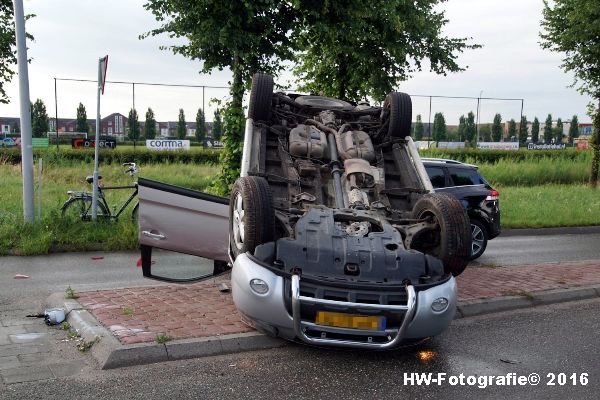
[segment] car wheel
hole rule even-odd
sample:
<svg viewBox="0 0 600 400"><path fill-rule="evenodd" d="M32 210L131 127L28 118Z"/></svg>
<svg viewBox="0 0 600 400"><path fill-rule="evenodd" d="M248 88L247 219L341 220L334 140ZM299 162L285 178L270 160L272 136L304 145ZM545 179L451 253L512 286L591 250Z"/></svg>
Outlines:
<svg viewBox="0 0 600 400"><path fill-rule="evenodd" d="M248 112L248 117L256 121L266 121L270 120L274 84L272 75L257 73L253 75Z"/></svg>
<svg viewBox="0 0 600 400"><path fill-rule="evenodd" d="M460 202L454 197L447 194L436 193L424 195L414 206L412 214L414 219L426 219L436 224L436 229L422 232L412 240L412 248L440 259L443 263L445 272L457 276L463 272L469 261L471 246L470 222L467 214Z"/></svg>
<svg viewBox="0 0 600 400"><path fill-rule="evenodd" d="M487 246L488 239L488 235L486 227L483 224L476 220L471 220L470 224L471 228L471 253L470 260L474 260L480 257L484 252Z"/></svg>
<svg viewBox="0 0 600 400"><path fill-rule="evenodd" d="M388 138L404 138L411 135L412 115L412 103L411 98L408 94L400 92L391 92L386 98L383 106L382 117L388 118L389 122L388 133Z"/></svg>
<svg viewBox="0 0 600 400"><path fill-rule="evenodd" d="M256 246L272 241L274 237L275 216L271 191L266 180L262 177L248 176L238 178L233 187L230 198L230 227L229 231L231 248L234 258L243 253L248 252L253 253Z"/></svg>

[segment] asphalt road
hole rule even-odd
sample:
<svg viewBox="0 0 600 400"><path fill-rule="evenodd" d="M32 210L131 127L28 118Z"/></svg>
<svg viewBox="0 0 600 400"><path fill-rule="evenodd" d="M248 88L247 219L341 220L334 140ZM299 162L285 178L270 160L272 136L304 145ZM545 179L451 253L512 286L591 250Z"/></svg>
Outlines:
<svg viewBox="0 0 600 400"><path fill-rule="evenodd" d="M0 387L0 396L4 399L93 399L236 398L324 398L481 399L525 398L530 399L597 399L600 379L598 365L600 318L600 300L596 299L458 320L442 335L423 345L394 352L376 353L317 349L299 345L291 345L277 349L103 371L90 366L77 376L51 381L40 381ZM483 376L508 376L512 373L516 376L530 377L534 372L540 376L539 385L477 387L459 385L461 373L465 382ZM404 379L414 373L446 374L444 382L428 386ZM549 374L556 374L552 382Z"/></svg>
<svg viewBox="0 0 600 400"><path fill-rule="evenodd" d="M570 234L564 235L532 236L514 236L504 237L500 236L488 242L488 246L484 254L471 265L485 264L502 266L569 261L578 261L600 259L600 233L577 235Z"/></svg>

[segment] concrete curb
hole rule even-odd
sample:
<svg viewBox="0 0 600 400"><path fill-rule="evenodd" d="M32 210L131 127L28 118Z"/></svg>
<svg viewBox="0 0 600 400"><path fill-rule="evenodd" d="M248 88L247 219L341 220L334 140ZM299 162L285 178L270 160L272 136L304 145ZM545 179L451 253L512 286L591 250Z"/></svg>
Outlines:
<svg viewBox="0 0 600 400"><path fill-rule="evenodd" d="M555 289L530 293L526 292L516 295L471 300L459 301L457 308L457 314L455 318L463 318L499 312L552 304L600 297L600 284L582 287L576 287L564 289Z"/></svg>
<svg viewBox="0 0 600 400"><path fill-rule="evenodd" d="M517 236L539 236L552 235L581 234L596 234L600 233L600 226L576 226L574 227L566 227L544 228L534 228L512 229L503 229L500 236L502 237Z"/></svg>
<svg viewBox="0 0 600 400"><path fill-rule="evenodd" d="M289 342L255 332L171 341L164 344L150 343L143 343L131 345L123 345L87 311L76 300L64 300L64 293L55 293L48 298L47 302L50 307L62 307L68 311L67 322L80 333L81 337L87 342L96 341L90 351L102 369L109 369L167 361L219 355L274 348L285 346ZM458 301L456 319L545 305L600 297L600 284L591 286L557 289L517 295L473 300Z"/></svg>

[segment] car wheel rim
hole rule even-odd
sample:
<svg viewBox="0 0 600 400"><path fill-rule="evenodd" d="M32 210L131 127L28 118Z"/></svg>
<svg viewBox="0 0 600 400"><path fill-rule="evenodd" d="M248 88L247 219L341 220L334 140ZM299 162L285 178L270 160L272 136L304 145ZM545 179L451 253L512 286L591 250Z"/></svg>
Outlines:
<svg viewBox="0 0 600 400"><path fill-rule="evenodd" d="M472 236L472 249L471 256L475 255L479 253L483 247L484 241L485 240L484 235L482 229L478 226L474 224L471 224Z"/></svg>
<svg viewBox="0 0 600 400"><path fill-rule="evenodd" d="M245 212L243 206L243 200L242 196L239 192L235 199L234 205L233 216L233 231L234 241L237 248L242 248L244 241L244 235L245 227L244 218Z"/></svg>

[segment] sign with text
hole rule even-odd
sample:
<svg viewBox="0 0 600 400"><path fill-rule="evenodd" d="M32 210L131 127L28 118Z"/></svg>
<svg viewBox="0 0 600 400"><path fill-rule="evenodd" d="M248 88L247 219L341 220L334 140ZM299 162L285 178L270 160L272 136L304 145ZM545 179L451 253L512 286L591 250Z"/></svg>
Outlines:
<svg viewBox="0 0 600 400"><path fill-rule="evenodd" d="M518 150L519 148L519 143L517 142L478 142L477 144L477 148L481 149L498 150Z"/></svg>
<svg viewBox="0 0 600 400"><path fill-rule="evenodd" d="M562 150L566 149L566 144L540 144L528 143L527 148L529 150Z"/></svg>
<svg viewBox="0 0 600 400"><path fill-rule="evenodd" d="M85 148L95 148L95 140L91 139L79 138L75 138L71 140L72 148L78 148L76 149ZM111 138L100 139L98 144L100 149L115 149L117 144L116 139Z"/></svg>
<svg viewBox="0 0 600 400"><path fill-rule="evenodd" d="M146 140L146 147L150 149L157 150L190 150L190 140L179 140L175 139L171 140L167 139L152 139L150 140Z"/></svg>

